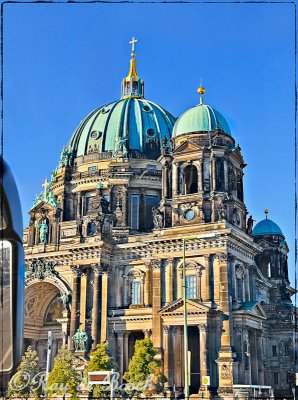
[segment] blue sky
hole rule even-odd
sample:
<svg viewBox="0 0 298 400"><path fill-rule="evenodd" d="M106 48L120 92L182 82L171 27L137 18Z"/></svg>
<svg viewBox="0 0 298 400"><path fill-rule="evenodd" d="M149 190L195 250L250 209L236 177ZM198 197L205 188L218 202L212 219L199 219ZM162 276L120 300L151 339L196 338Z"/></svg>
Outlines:
<svg viewBox="0 0 298 400"><path fill-rule="evenodd" d="M226 4L220 3L213 4L7 4L4 10L4 156L11 166L19 187L25 226L28 222L28 211L44 180L57 165L62 147L66 144L77 125L90 111L104 103L118 99L120 95L120 83L128 69L130 53L128 42L133 35L139 39L136 49L139 75L145 80L145 97L161 105L176 116L200 101L196 92L201 78L206 89L205 102L220 111L229 122L235 139L240 144L247 166L245 170L245 203L256 221L263 218L266 206L270 212L269 217L279 224L287 238L291 250L290 257L292 284L294 269L294 30L294 4Z"/></svg>

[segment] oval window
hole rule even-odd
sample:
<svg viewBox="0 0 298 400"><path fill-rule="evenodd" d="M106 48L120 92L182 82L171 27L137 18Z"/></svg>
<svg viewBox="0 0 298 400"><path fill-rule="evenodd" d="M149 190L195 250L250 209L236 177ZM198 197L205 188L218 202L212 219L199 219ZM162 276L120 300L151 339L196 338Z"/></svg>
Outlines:
<svg viewBox="0 0 298 400"><path fill-rule="evenodd" d="M146 132L147 136L152 137L154 137L156 133L156 131L152 128L148 128Z"/></svg>
<svg viewBox="0 0 298 400"><path fill-rule="evenodd" d="M148 111L147 112L151 110L149 106L147 105L146 105L143 107L144 111Z"/></svg>
<svg viewBox="0 0 298 400"><path fill-rule="evenodd" d="M195 213L193 209L189 209L185 211L184 214L184 218L189 221L193 219L194 219L195 215Z"/></svg>
<svg viewBox="0 0 298 400"><path fill-rule="evenodd" d="M102 136L102 132L98 131L92 131L90 137L91 135L91 138L95 140L100 138Z"/></svg>

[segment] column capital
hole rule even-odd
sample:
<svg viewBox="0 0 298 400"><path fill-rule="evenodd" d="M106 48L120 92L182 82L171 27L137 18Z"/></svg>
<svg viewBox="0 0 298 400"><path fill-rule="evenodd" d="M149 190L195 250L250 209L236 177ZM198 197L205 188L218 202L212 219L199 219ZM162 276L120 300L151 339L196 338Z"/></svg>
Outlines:
<svg viewBox="0 0 298 400"><path fill-rule="evenodd" d="M166 325L164 325L162 326L164 334L169 334L170 326Z"/></svg>
<svg viewBox="0 0 298 400"><path fill-rule="evenodd" d="M148 267L149 266L153 268L153 270L160 270L161 264L161 260L152 259L152 260L145 261L145 265Z"/></svg>
<svg viewBox="0 0 298 400"><path fill-rule="evenodd" d="M102 273L102 268L100 264L98 263L94 263L96 264L91 264L91 267L94 273L99 275L100 274Z"/></svg>
<svg viewBox="0 0 298 400"><path fill-rule="evenodd" d="M78 265L73 265L75 266L71 266L71 269L74 276L79 277L81 276L83 271L82 270L80 266Z"/></svg>
<svg viewBox="0 0 298 400"><path fill-rule="evenodd" d="M208 255L204 255L203 257L206 263L209 263L211 260L213 256L213 254L206 254Z"/></svg>
<svg viewBox="0 0 298 400"><path fill-rule="evenodd" d="M219 254L215 254L217 255L215 256L218 261L223 264L227 263L228 259L228 254L226 253L217 253Z"/></svg>
<svg viewBox="0 0 298 400"><path fill-rule="evenodd" d="M143 331L145 338L152 336L151 335L151 329L143 329Z"/></svg>
<svg viewBox="0 0 298 400"><path fill-rule="evenodd" d="M201 333L206 333L207 331L207 324L201 323L202 324L198 324L198 328L200 332Z"/></svg>

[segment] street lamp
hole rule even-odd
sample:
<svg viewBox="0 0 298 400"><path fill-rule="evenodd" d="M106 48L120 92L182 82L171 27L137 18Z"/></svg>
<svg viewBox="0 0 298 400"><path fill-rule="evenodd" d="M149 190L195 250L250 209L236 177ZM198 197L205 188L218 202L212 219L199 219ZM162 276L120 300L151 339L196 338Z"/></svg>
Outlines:
<svg viewBox="0 0 298 400"><path fill-rule="evenodd" d="M189 373L188 346L188 335L187 312L187 296L186 273L186 249L185 242L189 240L200 239L214 238L220 235L213 233L208 234L204 234L190 237L182 238L183 252L183 301L184 305L183 309L184 321L184 366L185 386L184 390L185 398L187 400L189 399Z"/></svg>

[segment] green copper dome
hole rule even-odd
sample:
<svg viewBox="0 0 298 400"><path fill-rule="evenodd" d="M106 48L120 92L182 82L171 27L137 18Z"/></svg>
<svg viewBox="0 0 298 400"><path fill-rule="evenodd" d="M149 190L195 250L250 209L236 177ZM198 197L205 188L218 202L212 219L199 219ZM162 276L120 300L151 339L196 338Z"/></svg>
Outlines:
<svg viewBox="0 0 298 400"><path fill-rule="evenodd" d="M279 235L283 237L285 237L284 236L281 229L280 228L276 223L269 219L265 219L256 224L256 225L253 230L253 236L273 235Z"/></svg>
<svg viewBox="0 0 298 400"><path fill-rule="evenodd" d="M84 118L73 134L68 145L75 157L86 155L92 153L115 152L123 150L123 145L126 152L135 151L146 153L149 158L151 154L160 154L160 150L162 138L165 136L170 140L172 130L176 119L168 112L158 105L141 97L127 97L111 103L108 103L96 109Z"/></svg>
<svg viewBox="0 0 298 400"><path fill-rule="evenodd" d="M178 119L175 124L173 131L172 138L182 135L186 133L199 132L213 131L214 129L219 128L227 134L231 136L231 131L229 126L227 122L223 116L217 111L213 108L207 105L203 104L198 105L189 109L182 114Z"/></svg>

